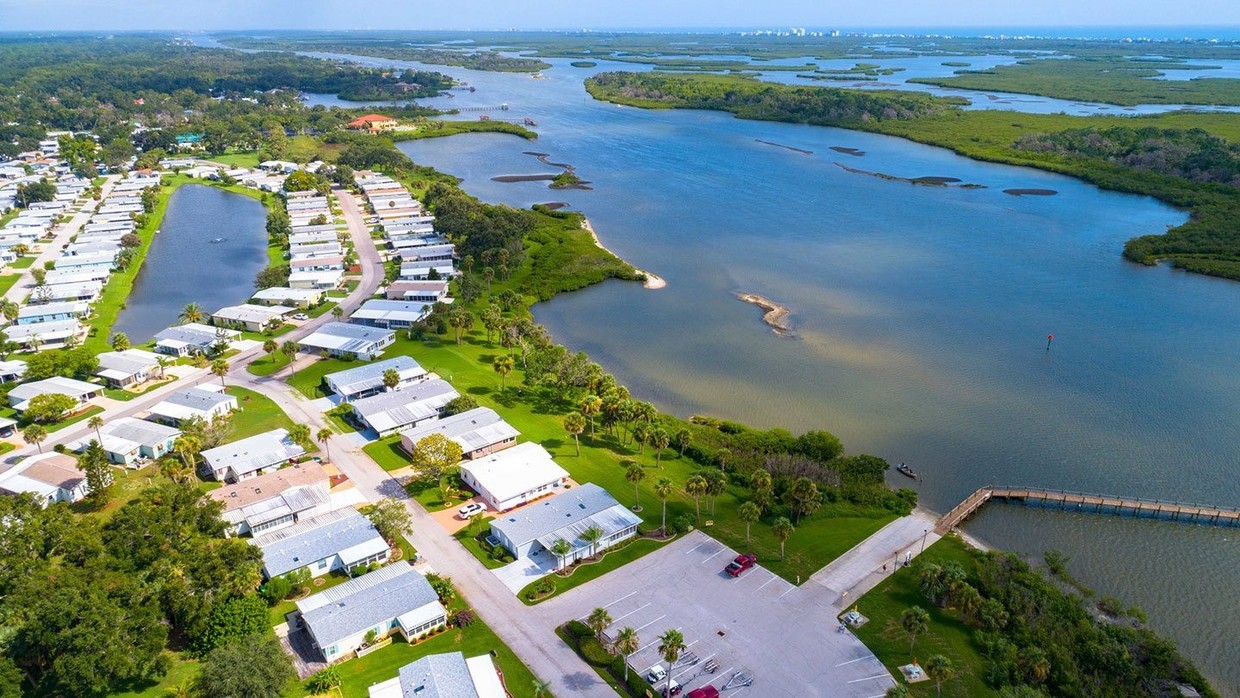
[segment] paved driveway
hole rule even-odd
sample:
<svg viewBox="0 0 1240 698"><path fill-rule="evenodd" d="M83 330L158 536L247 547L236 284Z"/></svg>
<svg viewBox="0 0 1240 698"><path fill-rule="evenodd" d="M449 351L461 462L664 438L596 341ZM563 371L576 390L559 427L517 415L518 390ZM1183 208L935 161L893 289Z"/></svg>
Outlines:
<svg viewBox="0 0 1240 698"><path fill-rule="evenodd" d="M564 620L583 619L596 607L606 607L614 620L608 634L626 626L636 628L643 646L630 658L630 666L643 674L660 660L657 637L669 628L683 632L688 649L685 656L670 673L687 690L710 684L721 690L737 670L753 674L753 686L726 690L726 696L769 697L843 696L861 698L881 696L895 681L874 655L850 633L837 632L836 610L822 586L811 584L799 589L759 565L733 580L722 569L738 553L697 531L600 579L539 605ZM703 672L708 658L718 663L719 669L714 675Z"/></svg>
<svg viewBox="0 0 1240 698"><path fill-rule="evenodd" d="M503 567L492 570L496 577L511 591L515 594L532 582L553 572L556 566L556 561L553 555L544 550L530 557L517 560Z"/></svg>

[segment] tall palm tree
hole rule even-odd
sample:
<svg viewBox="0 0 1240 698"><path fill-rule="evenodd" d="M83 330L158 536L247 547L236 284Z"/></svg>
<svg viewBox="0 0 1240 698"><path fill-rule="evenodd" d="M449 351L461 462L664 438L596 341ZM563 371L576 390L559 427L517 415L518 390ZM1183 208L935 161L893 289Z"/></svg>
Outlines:
<svg viewBox="0 0 1240 698"><path fill-rule="evenodd" d="M185 305L180 312L178 318L181 324L194 323L199 323L204 319L205 313L201 305L195 302L192 302Z"/></svg>
<svg viewBox="0 0 1240 698"><path fill-rule="evenodd" d="M727 484L727 480L721 471L710 469L704 469L701 474L707 483L706 495L710 498L711 515L714 516L715 510L715 506L718 496L726 492Z"/></svg>
<svg viewBox="0 0 1240 698"><path fill-rule="evenodd" d="M38 453L42 453L41 443L47 438L48 434L47 430L42 426L37 424L33 424L26 427L22 432L22 438L28 444L35 444L38 448Z"/></svg>
<svg viewBox="0 0 1240 698"><path fill-rule="evenodd" d="M624 664L625 668L624 679L627 686L629 665L627 660L628 656L639 650L641 646L640 639L637 632L634 628L626 626L617 632L611 644L611 651L625 659Z"/></svg>
<svg viewBox="0 0 1240 698"><path fill-rule="evenodd" d="M586 420L584 416L576 412L572 412L565 416L564 421L564 427L566 431L574 437L576 448L576 455L580 457L580 445L579 436L585 430Z"/></svg>
<svg viewBox="0 0 1240 698"><path fill-rule="evenodd" d="M87 423L89 428L93 429L96 433L97 439L100 444L102 444L102 437L100 432L101 428L104 424L104 420L100 416L96 415L90 418Z"/></svg>
<svg viewBox="0 0 1240 698"><path fill-rule="evenodd" d="M20 311L19 307L15 302L6 299L0 303L0 313L2 313L5 319L12 323L17 319Z"/></svg>
<svg viewBox="0 0 1240 698"><path fill-rule="evenodd" d="M656 467L661 467L660 463L663 450L667 448L670 443L671 438L667 431L660 426L651 430L648 437L652 447L655 451L656 459Z"/></svg>
<svg viewBox="0 0 1240 698"><path fill-rule="evenodd" d="M186 469L192 473L196 464L195 457L201 447L198 440L193 436L184 433L173 442L173 449L181 459L185 465Z"/></svg>
<svg viewBox="0 0 1240 698"><path fill-rule="evenodd" d="M322 427L316 434L316 440L323 445L323 450L326 460L330 462L329 445L329 440L334 434L333 429L326 427Z"/></svg>
<svg viewBox="0 0 1240 698"><path fill-rule="evenodd" d="M297 343L291 340L286 340L281 345L280 350L288 359L289 376L291 377L294 371L293 360L297 353L298 349Z"/></svg>
<svg viewBox="0 0 1240 698"><path fill-rule="evenodd" d="M554 542L549 550L554 555L560 560L560 569L564 568L566 556L573 550L570 544L567 540L560 538Z"/></svg>
<svg viewBox="0 0 1240 698"><path fill-rule="evenodd" d="M594 417L600 413L602 406L602 399L595 395L589 395L582 399L579 409L580 412L589 419L591 437L595 437L595 426Z"/></svg>
<svg viewBox="0 0 1240 698"><path fill-rule="evenodd" d="M277 341L271 338L267 338L263 344L263 350L268 356L270 361L274 362L274 354L279 350L279 345Z"/></svg>
<svg viewBox="0 0 1240 698"><path fill-rule="evenodd" d="M600 643L604 643L603 633L613 620L606 608L598 607L593 610L587 618L586 624L595 634Z"/></svg>
<svg viewBox="0 0 1240 698"><path fill-rule="evenodd" d="M664 692L665 697L670 691L672 669L682 652L687 649L683 635L679 630L669 629L659 636L658 652L668 664L667 682Z"/></svg>
<svg viewBox="0 0 1240 698"><path fill-rule="evenodd" d="M224 378L229 371L230 367L227 361L223 359L215 359L212 363L210 369L212 374L220 378L221 384L222 387L226 387L224 380Z"/></svg>
<svg viewBox="0 0 1240 698"><path fill-rule="evenodd" d="M668 496L672 495L674 485L671 479L664 477L657 481L654 488L655 494L662 499L662 524L661 529L664 535L667 536L666 521L666 504Z"/></svg>
<svg viewBox="0 0 1240 698"><path fill-rule="evenodd" d="M941 686L943 682L948 681L955 677L956 672L952 662L950 659L940 654L932 656L927 660L924 668L928 677L935 682L936 690L936 696L941 697Z"/></svg>
<svg viewBox="0 0 1240 698"><path fill-rule="evenodd" d="M794 528L792 522L785 517L781 516L774 521L772 525L772 533L780 541L781 557L781 562L784 558L785 545L787 540L793 532Z"/></svg>
<svg viewBox="0 0 1240 698"><path fill-rule="evenodd" d="M910 657L913 653L916 638L928 631L930 619L928 612L919 606L913 606L904 610L900 615L899 622L901 628L909 639L910 645Z"/></svg>
<svg viewBox="0 0 1240 698"><path fill-rule="evenodd" d="M639 486L646 476L646 471L639 463L634 463L625 470L625 477L627 481L634 484L635 492L635 503L633 507L633 511L641 511Z"/></svg>
<svg viewBox="0 0 1240 698"><path fill-rule="evenodd" d="M344 313L343 308L337 305L332 308L331 313L334 318L338 319L342 317Z"/></svg>
<svg viewBox="0 0 1240 698"><path fill-rule="evenodd" d="M758 468L753 471L750 475L750 486L753 502L765 511L771 504L773 482L770 473L764 469Z"/></svg>
<svg viewBox="0 0 1240 698"><path fill-rule="evenodd" d="M495 371L501 378L501 392L505 391L506 377L513 369L514 365L513 357L504 355L498 357L493 360L493 367Z"/></svg>
<svg viewBox="0 0 1240 698"><path fill-rule="evenodd" d="M684 486L685 492L695 501L696 517L700 520L700 498L705 495L708 486L705 478L698 474L694 474L688 478Z"/></svg>
<svg viewBox="0 0 1240 698"><path fill-rule="evenodd" d="M747 501L740 506L739 513L739 518L746 524L746 547L750 548L750 530L751 524L758 521L761 515L761 510L754 502Z"/></svg>
<svg viewBox="0 0 1240 698"><path fill-rule="evenodd" d="M532 680L532 689L534 698L542 698L545 696L549 695L550 683L549 681L543 681L536 678Z"/></svg>
<svg viewBox="0 0 1240 698"><path fill-rule="evenodd" d="M582 540L589 544L592 558L597 556L597 546L600 540L604 537L605 533L601 528L595 525L591 525L581 532L579 536Z"/></svg>

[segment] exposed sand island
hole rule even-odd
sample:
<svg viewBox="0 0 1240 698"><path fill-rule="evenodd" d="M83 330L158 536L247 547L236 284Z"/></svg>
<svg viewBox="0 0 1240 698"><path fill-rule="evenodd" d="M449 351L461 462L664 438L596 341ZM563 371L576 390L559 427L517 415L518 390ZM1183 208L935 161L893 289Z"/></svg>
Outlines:
<svg viewBox="0 0 1240 698"><path fill-rule="evenodd" d="M645 276L645 280L643 283L644 288L652 290L662 289L667 285L666 281L660 277L647 271L635 268L639 272ZM602 244L596 232L588 219L583 216L582 223L582 228L590 232L594 242L598 247L618 257L614 252Z"/></svg>
<svg viewBox="0 0 1240 698"><path fill-rule="evenodd" d="M782 337L790 338L794 337L788 318L791 313L789 309L761 295L742 292L735 294L739 300L757 305L764 311L763 322L770 326L775 334Z"/></svg>
<svg viewBox="0 0 1240 698"><path fill-rule="evenodd" d="M1056 190L1046 189L1024 188L1003 189L1003 193L1015 196L1052 196L1058 193Z"/></svg>

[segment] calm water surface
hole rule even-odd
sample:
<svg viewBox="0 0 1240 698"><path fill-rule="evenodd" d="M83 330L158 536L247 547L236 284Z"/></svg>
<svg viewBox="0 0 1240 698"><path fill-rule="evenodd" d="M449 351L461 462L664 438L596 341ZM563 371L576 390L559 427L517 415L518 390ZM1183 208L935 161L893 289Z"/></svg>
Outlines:
<svg viewBox="0 0 1240 698"><path fill-rule="evenodd" d="M507 116L536 118L540 139L532 143L493 134L401 143L413 159L464 178L464 188L485 200L521 205L562 199L590 216L605 243L626 259L669 280L661 292L613 281L539 305L534 312L562 343L588 352L638 394L680 414L708 413L766 426L832 429L850 448L909 462L925 474L918 487L924 505L944 511L981 484L995 481L1240 506L1240 284L1126 263L1119 257L1124 240L1183 222L1186 215L1154 200L1098 190L1078 181L1033 170L980 163L898 139L825 128L741 121L719 113L645 111L594 102L581 87L583 77L604 69L642 70L638 65L601 62L595 69L576 69L556 59L544 79L435 67L477 86L479 91L430 101L441 108L511 104ZM1226 695L1240 695L1235 637L1240 633L1240 530L1063 514L997 504L969 524L968 531L994 545L1032 555L1057 547L1072 556L1071 570L1087 583L1146 609L1154 626L1177 641ZM1119 108L1021 96L950 91L971 98L974 107L1033 112L1119 113ZM493 175L548 172L527 150L546 152L594 183L595 191L553 191L540 182L495 183ZM758 310L733 299L737 291L760 292L792 307L798 339L779 339L760 323ZM950 175L984 189L922 187L846 172L835 163L906 177ZM879 62L909 69L881 80L911 90L904 77L950 74L940 58L894 58ZM1047 188L1059 192L1053 197L1014 197L1004 188ZM966 57L976 68L1012 61L1010 57ZM813 151L811 156L759 143L759 139ZM830 146L863 149L864 158L837 154ZM765 79L796 81L793 73L767 72ZM415 65L359 58L375 65ZM1131 111L1166 111L1166 104Z"/></svg>
<svg viewBox="0 0 1240 698"><path fill-rule="evenodd" d="M172 194L160 232L155 237L126 304L113 330L126 333L135 344L150 340L155 333L176 322L180 311L187 303L198 302L208 313L225 306L244 303L254 292L254 277L267 263L264 206L253 198L201 185L185 185ZM224 242L210 243L216 238L223 238Z"/></svg>

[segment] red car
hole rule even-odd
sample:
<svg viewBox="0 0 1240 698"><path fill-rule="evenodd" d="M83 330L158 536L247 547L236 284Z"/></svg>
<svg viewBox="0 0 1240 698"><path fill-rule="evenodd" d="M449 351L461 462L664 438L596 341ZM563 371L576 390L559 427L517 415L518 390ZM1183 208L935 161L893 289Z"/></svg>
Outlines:
<svg viewBox="0 0 1240 698"><path fill-rule="evenodd" d="M708 685L690 691L686 696L686 698L719 698L720 694L718 690L715 687Z"/></svg>
<svg viewBox="0 0 1240 698"><path fill-rule="evenodd" d="M724 569L731 577L738 577L746 570L756 564L756 556L752 554L747 553L738 556Z"/></svg>

